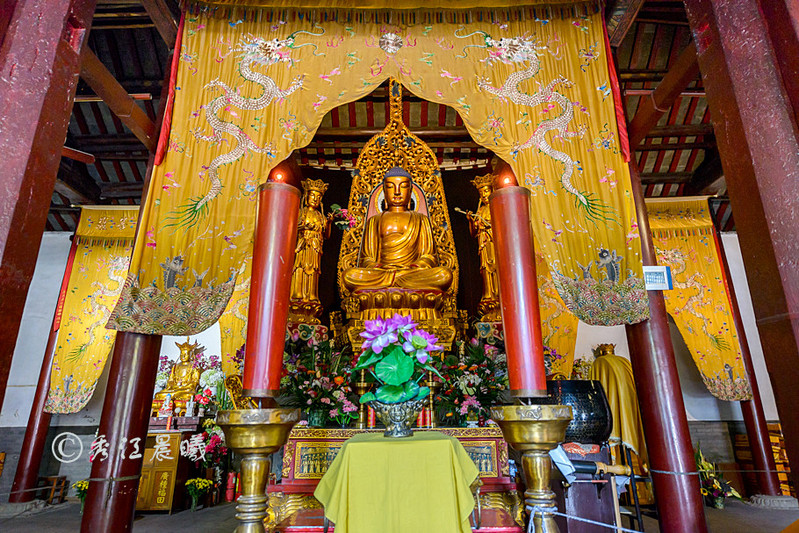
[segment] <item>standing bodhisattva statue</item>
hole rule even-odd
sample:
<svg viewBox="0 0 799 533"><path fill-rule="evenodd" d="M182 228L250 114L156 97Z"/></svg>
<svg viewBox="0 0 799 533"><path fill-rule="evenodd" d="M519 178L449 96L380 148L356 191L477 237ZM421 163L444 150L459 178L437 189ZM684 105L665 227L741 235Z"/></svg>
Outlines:
<svg viewBox="0 0 799 533"><path fill-rule="evenodd" d="M466 212L469 220L472 233L478 240L478 253L480 261L480 270L483 283L483 290L479 310L482 316L481 320L489 322L500 321L501 317L499 313L499 290L497 274L497 267L491 222L491 216L489 206L489 198L493 191L493 174L475 177L472 183L478 191L480 197L480 201L476 212Z"/></svg>

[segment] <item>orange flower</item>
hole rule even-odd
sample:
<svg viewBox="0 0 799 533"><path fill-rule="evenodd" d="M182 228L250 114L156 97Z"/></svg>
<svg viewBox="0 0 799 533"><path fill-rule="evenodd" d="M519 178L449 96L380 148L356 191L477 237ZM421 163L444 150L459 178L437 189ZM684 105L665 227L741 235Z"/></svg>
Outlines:
<svg viewBox="0 0 799 533"><path fill-rule="evenodd" d="M469 367L470 372L471 371L475 371L478 367L477 365L473 365Z"/></svg>
<svg viewBox="0 0 799 533"><path fill-rule="evenodd" d="M334 378L334 382L338 385L342 385L344 382L344 378L341 376L337 376Z"/></svg>

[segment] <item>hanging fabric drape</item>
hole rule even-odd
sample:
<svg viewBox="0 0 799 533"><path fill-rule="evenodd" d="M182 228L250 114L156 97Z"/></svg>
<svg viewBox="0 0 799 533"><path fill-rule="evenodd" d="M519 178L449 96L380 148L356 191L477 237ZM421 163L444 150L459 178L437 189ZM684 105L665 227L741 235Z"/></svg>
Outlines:
<svg viewBox="0 0 799 533"><path fill-rule="evenodd" d="M80 411L91 398L115 340L116 332L105 328L109 316L116 303L128 272L129 259L138 215L138 208L116 208L109 206L98 208L84 206L74 238L75 256L58 324L58 334L51 374L50 388L45 406L46 412L65 414Z"/></svg>
<svg viewBox="0 0 799 533"><path fill-rule="evenodd" d="M546 262L541 254L536 253L536 268L543 344L555 352L552 362L550 373L554 375L560 375L569 378L572 373L578 321L577 317L568 310L558 294L553 282Z"/></svg>
<svg viewBox="0 0 799 533"><path fill-rule="evenodd" d="M667 312L672 316L693 357L706 387L717 398L730 401L751 399L751 390L742 359L740 345L734 324L729 295L726 289L723 269L715 238L715 231L709 211L707 197L647 200L647 208L659 265L670 267L673 279L674 290L664 291Z"/></svg>
<svg viewBox="0 0 799 533"><path fill-rule="evenodd" d="M273 166L310 142L324 115L334 107L362 98L392 75L417 97L455 108L474 140L510 163L522 184L533 191L534 227L555 286L565 305L578 317L591 324L635 323L648 317L636 221L627 167L620 149L600 11L594 3L569 6L430 11L421 10L265 9L193 5L186 12L168 153L153 174L143 212L143 225L133 252L131 272L108 327L150 334L195 334L214 323L226 307L240 272L245 245L252 236L257 188Z"/></svg>
<svg viewBox="0 0 799 533"><path fill-rule="evenodd" d="M248 256L245 262L245 269L237 279L233 294L219 320L221 340L221 361L222 369L226 376L240 374L239 366L234 360L238 350L243 346L246 340L247 326L247 316L249 304L251 273L251 256Z"/></svg>

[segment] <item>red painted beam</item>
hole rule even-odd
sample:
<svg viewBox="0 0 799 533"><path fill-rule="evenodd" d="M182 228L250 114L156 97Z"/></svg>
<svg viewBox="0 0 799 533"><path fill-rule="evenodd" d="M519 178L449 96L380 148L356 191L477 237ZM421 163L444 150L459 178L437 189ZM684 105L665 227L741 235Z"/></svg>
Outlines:
<svg viewBox="0 0 799 533"><path fill-rule="evenodd" d="M787 94L785 80L771 34L777 24L787 31L795 31L792 19L766 21L763 16L762 3L755 0L686 0L686 10L697 47L698 58L740 243L762 346L773 388L794 483L799 486L799 418L795 415L799 400L799 285L799 142L794 101Z"/></svg>
<svg viewBox="0 0 799 533"><path fill-rule="evenodd" d="M46 0L18 0L9 21L0 50L0 169L0 297L3 319L0 323L0 408L3 400L25 300L33 273L53 191L78 79L81 47L90 28L96 0L74 0L70 2L53 2Z"/></svg>

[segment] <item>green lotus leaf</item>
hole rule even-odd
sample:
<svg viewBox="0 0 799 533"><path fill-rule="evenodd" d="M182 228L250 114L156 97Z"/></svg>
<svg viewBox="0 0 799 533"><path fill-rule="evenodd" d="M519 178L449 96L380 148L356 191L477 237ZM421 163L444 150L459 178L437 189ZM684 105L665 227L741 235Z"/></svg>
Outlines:
<svg viewBox="0 0 799 533"><path fill-rule="evenodd" d="M360 397L360 403L363 404L377 399L374 393L370 392L367 392Z"/></svg>
<svg viewBox="0 0 799 533"><path fill-rule="evenodd" d="M405 392L403 387L399 385L381 385L376 391L376 399L384 403L397 403L401 402Z"/></svg>
<svg viewBox="0 0 799 533"><path fill-rule="evenodd" d="M417 394L416 399L422 399L429 396L431 390L427 387L420 387Z"/></svg>
<svg viewBox="0 0 799 533"><path fill-rule="evenodd" d="M360 356L358 361L356 365L353 370L359 370L366 369L373 365L377 363L383 358L384 354L376 354L370 349L365 352Z"/></svg>
<svg viewBox="0 0 799 533"><path fill-rule="evenodd" d="M412 359L405 354L401 347L397 346L379 362L375 366L375 375L384 383L388 385L402 385L412 377L414 366Z"/></svg>

